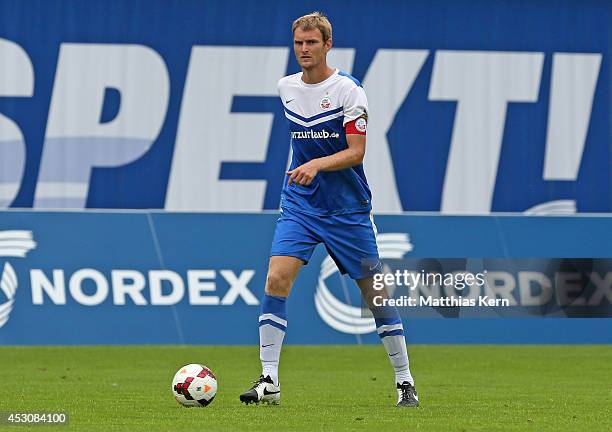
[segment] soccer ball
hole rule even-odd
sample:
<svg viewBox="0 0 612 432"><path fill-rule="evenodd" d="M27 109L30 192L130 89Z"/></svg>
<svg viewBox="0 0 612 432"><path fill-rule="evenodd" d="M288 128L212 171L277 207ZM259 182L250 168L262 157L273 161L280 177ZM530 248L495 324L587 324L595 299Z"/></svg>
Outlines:
<svg viewBox="0 0 612 432"><path fill-rule="evenodd" d="M186 407L205 407L213 401L217 391L217 381L211 370L200 364L189 364L180 368L175 375L172 384L172 391L177 402Z"/></svg>

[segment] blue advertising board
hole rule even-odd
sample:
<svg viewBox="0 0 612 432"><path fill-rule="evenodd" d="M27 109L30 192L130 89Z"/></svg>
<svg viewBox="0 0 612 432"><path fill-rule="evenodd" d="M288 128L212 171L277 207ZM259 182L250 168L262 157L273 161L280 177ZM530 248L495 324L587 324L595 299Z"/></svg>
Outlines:
<svg viewBox="0 0 612 432"><path fill-rule="evenodd" d="M257 319L264 288L270 243L278 213L236 214L149 212L66 212L10 211L0 213L0 344L117 344L152 343L211 344L250 344L258 341ZM377 217L379 251L384 264L398 258L457 259L530 259L537 263L562 259L607 261L607 270L597 275L588 301L609 310L612 302L612 274L611 263L612 218L592 216L560 217L381 215ZM289 299L287 344L346 344L378 342L372 319L361 314L357 287L351 280L341 276L321 245L299 274ZM610 318L529 317L471 317L460 311L453 316L413 317L408 309L404 315L409 343L611 343ZM511 267L519 260L487 274L493 298L510 298L525 303L531 296L533 281L552 280L543 268L523 273Z"/></svg>
<svg viewBox="0 0 612 432"><path fill-rule="evenodd" d="M368 94L370 117L365 169L374 194L373 205L376 212L431 211L449 214L611 212L612 206L610 103L610 1L395 1L289 2L278 0L212 0L208 1L116 0L1 1L0 18L0 208L147 208L196 211L256 211L276 209L289 153L288 130L276 92L277 79L299 70L292 53L291 22L311 10L324 10L335 26L329 64L356 76Z"/></svg>

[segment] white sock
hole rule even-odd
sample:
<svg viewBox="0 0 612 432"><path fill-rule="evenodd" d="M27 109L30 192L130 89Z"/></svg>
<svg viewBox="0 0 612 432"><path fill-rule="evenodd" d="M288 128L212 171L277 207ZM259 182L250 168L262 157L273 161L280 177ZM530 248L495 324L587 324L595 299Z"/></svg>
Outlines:
<svg viewBox="0 0 612 432"><path fill-rule="evenodd" d="M281 349L287 326L286 303L286 297L280 297L264 294L262 301L261 315L259 317L260 351L260 358L262 365L262 375L265 377L270 376L276 386L278 383L278 371Z"/></svg>
<svg viewBox="0 0 612 432"><path fill-rule="evenodd" d="M260 358L262 366L262 374L264 377L269 376L271 377L275 385L278 385L278 372L280 356L283 340L286 332L271 325L263 325L259 327L260 341Z"/></svg>
<svg viewBox="0 0 612 432"><path fill-rule="evenodd" d="M393 336L388 336L381 338L384 345L391 363L394 369L396 382L401 384L405 381L407 381L414 386L414 380L410 372L409 363L405 339L403 335L397 335Z"/></svg>

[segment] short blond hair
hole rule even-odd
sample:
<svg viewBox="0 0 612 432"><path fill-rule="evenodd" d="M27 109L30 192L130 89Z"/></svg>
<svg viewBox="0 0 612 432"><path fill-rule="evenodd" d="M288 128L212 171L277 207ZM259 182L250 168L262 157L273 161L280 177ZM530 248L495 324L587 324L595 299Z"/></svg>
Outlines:
<svg viewBox="0 0 612 432"><path fill-rule="evenodd" d="M322 33L323 42L325 42L332 37L332 27L330 22L326 16L320 12L316 11L298 18L293 22L292 27L292 32L293 34L298 27L304 30L308 30L317 29Z"/></svg>

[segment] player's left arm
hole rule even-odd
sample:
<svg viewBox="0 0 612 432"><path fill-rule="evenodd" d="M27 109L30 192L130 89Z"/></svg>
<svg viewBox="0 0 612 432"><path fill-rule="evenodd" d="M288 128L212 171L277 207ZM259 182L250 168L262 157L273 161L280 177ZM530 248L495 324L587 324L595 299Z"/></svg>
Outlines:
<svg viewBox="0 0 612 432"><path fill-rule="evenodd" d="M352 167L361 164L365 155L366 135L359 133L348 133L350 128L347 128L347 133L346 137L347 143L347 148L334 154L320 158L314 159L292 170L288 171L289 177L288 184L294 183L306 186L310 185L312 181L318 172L327 171L336 171Z"/></svg>
<svg viewBox="0 0 612 432"><path fill-rule="evenodd" d="M368 116L367 100L365 92L361 86L355 86L344 95L342 102L344 109L344 128L346 136L347 148L340 151L334 154L312 160L286 173L290 176L287 184L295 183L306 186L310 185L317 173L325 171L338 171L358 165L362 163L365 155L366 135Z"/></svg>

